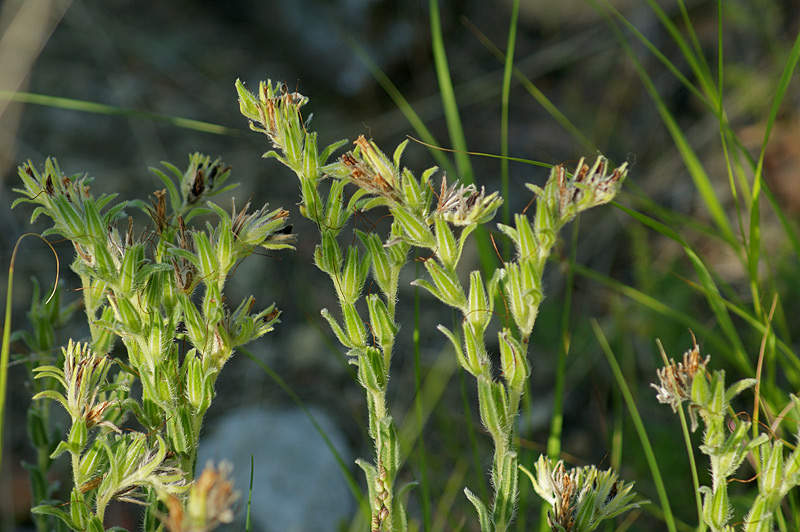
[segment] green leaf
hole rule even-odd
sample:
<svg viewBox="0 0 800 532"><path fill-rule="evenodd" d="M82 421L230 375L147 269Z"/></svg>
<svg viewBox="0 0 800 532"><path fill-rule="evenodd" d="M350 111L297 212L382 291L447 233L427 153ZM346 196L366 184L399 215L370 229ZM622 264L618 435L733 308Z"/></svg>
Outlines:
<svg viewBox="0 0 800 532"><path fill-rule="evenodd" d="M56 517L65 523L71 530L75 531L82 532L82 528L72 520L70 514L60 509L50 505L41 505L30 508L32 513L38 515L46 515Z"/></svg>
<svg viewBox="0 0 800 532"><path fill-rule="evenodd" d="M508 426L507 401L505 391L502 384L493 382L481 374L477 379L478 389L479 408L481 416L481 420L491 434L496 443L504 441L508 436L507 430Z"/></svg>
<svg viewBox="0 0 800 532"><path fill-rule="evenodd" d="M409 139L406 139L398 145L393 155L393 162L395 167L400 168L400 160L405 149L409 143Z"/></svg>
<svg viewBox="0 0 800 532"><path fill-rule="evenodd" d="M427 249L435 249L436 244L436 240L428 225L419 217L401 207L397 207L390 210L402 229L403 233L403 238L410 244Z"/></svg>
<svg viewBox="0 0 800 532"><path fill-rule="evenodd" d="M369 346L364 349L358 357L358 380L362 387L376 393L385 393L386 385L386 372L384 367L382 354L378 349Z"/></svg>
<svg viewBox="0 0 800 532"><path fill-rule="evenodd" d="M368 250L373 275L381 290L387 298L394 298L397 287L396 279L390 264L387 250L384 248L378 235L374 233L365 233L357 230L356 234Z"/></svg>
<svg viewBox="0 0 800 532"><path fill-rule="evenodd" d="M390 416L385 416L379 420L378 455L378 460L393 472L396 472L400 466L400 447L393 418Z"/></svg>
<svg viewBox="0 0 800 532"><path fill-rule="evenodd" d="M396 335L399 329L392 319L386 306L381 298L376 294L371 294L367 299L369 318L373 333L381 346L392 346Z"/></svg>
<svg viewBox="0 0 800 532"><path fill-rule="evenodd" d="M441 324L436 327L437 329L444 334L450 341L454 348L457 359L462 368L463 368L474 376L481 374L481 368L474 368L465 356L461 347L460 343L453 333Z"/></svg>
<svg viewBox="0 0 800 532"><path fill-rule="evenodd" d="M339 341L343 346L352 349L359 347L358 345L354 344L336 320L326 308L324 308L320 311L322 316L328 323L332 331Z"/></svg>
<svg viewBox="0 0 800 532"><path fill-rule="evenodd" d="M478 514L481 532L494 532L494 528L491 521L489 513L484 503L471 491L467 488L464 488L464 493L475 508Z"/></svg>
<svg viewBox="0 0 800 532"><path fill-rule="evenodd" d="M88 431L86 421L82 418L74 419L72 425L68 438L69 449L72 454L80 454L88 442Z"/></svg>
<svg viewBox="0 0 800 532"><path fill-rule="evenodd" d="M351 344L357 347L361 347L366 346L367 329L355 306L349 303L344 303L342 307L344 327Z"/></svg>
<svg viewBox="0 0 800 532"><path fill-rule="evenodd" d="M779 439L770 445L764 445L760 447L761 463L762 469L758 478L759 489L760 493L768 496L774 496L778 494L782 483L783 475L783 444Z"/></svg>
<svg viewBox="0 0 800 532"><path fill-rule="evenodd" d="M448 223L440 215L433 215L436 241L436 252L444 268L448 270L454 270L460 258L459 248L456 243L455 237Z"/></svg>
<svg viewBox="0 0 800 532"><path fill-rule="evenodd" d="M320 249L319 257L315 253L315 259L317 259L317 266L323 271L334 277L339 275L342 262L342 254L341 249L332 231L325 230L322 234L322 244L316 249Z"/></svg>
<svg viewBox="0 0 800 532"><path fill-rule="evenodd" d="M368 255L359 261L359 254L358 249L354 246L349 246L347 250L347 255L342 272L340 282L337 286L340 298L343 303L355 303L359 298L369 269Z"/></svg>
<svg viewBox="0 0 800 532"><path fill-rule="evenodd" d="M90 511L88 506L79 492L77 487L74 487L71 494L70 505L70 513L72 521L77 525L79 530L84 530L90 517Z"/></svg>
<svg viewBox="0 0 800 532"><path fill-rule="evenodd" d="M530 374L530 369L524 349L521 343L516 340L508 329L504 329L497 334L500 348L500 354L502 377L507 382L510 389L521 392Z"/></svg>
<svg viewBox="0 0 800 532"><path fill-rule="evenodd" d="M324 164L326 164L331 155L337 150L346 144L347 144L348 140L346 139L342 139L331 144L325 148L319 158L320 161Z"/></svg>
<svg viewBox="0 0 800 532"><path fill-rule="evenodd" d="M467 313L467 298L464 292L463 288L454 271L443 269L435 260L428 260L424 262L425 267L435 284L435 289L432 289L428 283L422 283L418 280L412 283L427 289L442 302L459 310L463 313Z"/></svg>
<svg viewBox="0 0 800 532"><path fill-rule="evenodd" d="M470 273L470 285L468 297L468 304L467 311L465 315L466 320L477 330L485 330L491 320L493 309L493 300L488 297L482 278L480 271L476 270Z"/></svg>
<svg viewBox="0 0 800 532"><path fill-rule="evenodd" d="M106 532L102 522L97 516L93 516L88 520L86 531L89 532Z"/></svg>
<svg viewBox="0 0 800 532"><path fill-rule="evenodd" d="M504 452L500 458L500 463L494 467L492 477L495 487L495 499L492 514L493 521L497 531L505 531L513 519L516 502L516 496L518 492L518 460L516 452Z"/></svg>
<svg viewBox="0 0 800 532"><path fill-rule="evenodd" d="M326 200L324 218L324 222L329 231L334 234L338 234L351 214L344 208L344 188L347 182L343 180L336 180L332 183L330 191Z"/></svg>
<svg viewBox="0 0 800 532"><path fill-rule="evenodd" d="M464 350L466 359L469 365L470 371L474 371L476 375L480 373L484 373L490 366L490 360L487 353L482 330L475 330L470 322L465 322L462 328L464 339Z"/></svg>
<svg viewBox="0 0 800 532"><path fill-rule="evenodd" d="M774 517L773 511L769 507L767 498L763 495L758 495L750 510L744 519L744 532L768 532L772 530L772 525Z"/></svg>
<svg viewBox="0 0 800 532"><path fill-rule="evenodd" d="M99 469L106 457L103 448L99 443L95 442L92 446L81 458L77 477L79 485L87 482L95 476L95 472Z"/></svg>
<svg viewBox="0 0 800 532"><path fill-rule="evenodd" d="M733 384L726 390L725 395L725 402L728 403L741 392L754 386L759 381L754 378L746 378L738 381Z"/></svg>
<svg viewBox="0 0 800 532"><path fill-rule="evenodd" d="M200 413L205 412L209 405L211 398L206 395L205 377L202 366L202 362L196 355L196 349L192 349L186 355L186 360L184 364L186 368L185 380L186 384L185 389L186 398L196 411Z"/></svg>

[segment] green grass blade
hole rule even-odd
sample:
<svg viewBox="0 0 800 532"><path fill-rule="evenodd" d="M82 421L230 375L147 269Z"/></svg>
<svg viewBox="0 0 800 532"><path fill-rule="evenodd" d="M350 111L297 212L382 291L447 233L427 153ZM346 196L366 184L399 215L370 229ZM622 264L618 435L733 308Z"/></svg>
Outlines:
<svg viewBox="0 0 800 532"><path fill-rule="evenodd" d="M553 389L554 401L550 429L547 444L547 457L557 461L561 452L561 442L563 422L563 412L566 371L566 361L569 350L569 320L570 316L575 272L574 267L576 260L578 231L579 227L579 216L573 223L570 255L565 283L565 292L562 307L560 328L561 329L557 365Z"/></svg>
<svg viewBox="0 0 800 532"><path fill-rule="evenodd" d="M781 76L766 124L764 136L754 177L751 195L752 199L748 245L747 249L748 259L748 271L754 291L754 305L758 305L759 300L757 288L754 284L758 278L758 265L760 261L761 234L760 229L760 208L759 201L762 184L762 175L764 159L769 138L780 107L800 57L800 34L795 41Z"/></svg>
<svg viewBox="0 0 800 532"><path fill-rule="evenodd" d="M716 102L719 98L718 90L713 83L713 78L704 57L699 49L699 44L697 44L698 51L696 54L688 42L681 34L679 29L671 19L661 8L655 0L647 0L648 4L659 19L663 26L668 32L680 50L682 55L686 60L695 77L699 80L701 86L709 101ZM688 26L690 33L695 39L691 23L687 18L683 19L688 22Z"/></svg>
<svg viewBox="0 0 800 532"><path fill-rule="evenodd" d="M690 432L682 406L678 409L678 413L690 468L694 490L696 510L699 525L698 532L704 532L706 525L703 519L701 494L699 489L700 485L696 462ZM657 338L656 342L665 364L667 363L667 357L661 342Z"/></svg>
<svg viewBox="0 0 800 532"><path fill-rule="evenodd" d="M509 32L504 63L502 92L501 99L501 144L500 148L501 162L501 196L509 199L509 162L507 158L509 154L508 142L509 126L509 110L511 79L514 68L514 54L518 20L519 0L514 0L509 28ZM509 201L504 201L502 208L502 222L507 226L510 222L510 212Z"/></svg>
<svg viewBox="0 0 800 532"><path fill-rule="evenodd" d="M736 327L731 320L725 305L725 300L722 296L711 273L702 260L686 241L675 231L659 221L614 202L616 206L645 225L680 244L694 268L700 283L704 288L707 301L718 320L718 324L728 339L730 345L726 351L729 360L737 366L746 376L752 376L754 371L751 361L747 358L745 349Z"/></svg>
<svg viewBox="0 0 800 532"><path fill-rule="evenodd" d="M709 177L685 135L658 92L655 85L629 44L616 23L606 12L601 10L643 84L670 134L703 201L718 229L726 239L733 239L733 232L724 209L715 192ZM688 55L687 60L694 57L691 50L682 38L678 32L673 35L684 54ZM653 7L671 34L678 31L671 22L663 20L667 16L657 7ZM692 68L699 79L703 80L703 74L693 59ZM715 89L710 94L715 97L709 101L717 102ZM704 86L708 95L709 86ZM652 4L652 0L647 0ZM716 109L716 105L711 108Z"/></svg>
<svg viewBox="0 0 800 532"><path fill-rule="evenodd" d="M450 73L444 42L439 11L438 0L429 0L430 23L433 54L441 98L448 130L453 149L456 150L455 157L458 174L464 183L473 183L475 179L474 172L469 158L466 140L460 116Z"/></svg>
<svg viewBox="0 0 800 532"><path fill-rule="evenodd" d="M712 346L721 351L730 347L715 333L700 321L671 307L639 290L599 273L577 262L574 266L575 273L602 284L641 305L696 332L705 339Z"/></svg>
<svg viewBox="0 0 800 532"><path fill-rule="evenodd" d="M19 240L13 251L8 271L8 278L5 311L3 330L2 343L0 347L0 475L2 472L2 461L3 453L5 404L7 389L7 380L10 352L10 340L12 308L12 300L14 269L14 261Z"/></svg>
<svg viewBox="0 0 800 532"><path fill-rule="evenodd" d="M242 134L241 130L197 120L183 118L87 101L46 95L22 92L0 91L0 100L5 100L96 114L114 116L120 116L141 119L170 124L177 127L209 133L221 135L238 136Z"/></svg>
<svg viewBox="0 0 800 532"><path fill-rule="evenodd" d="M708 62L707 62L701 45L694 29L694 26L686 8L684 0L678 0L677 2L685 28L688 33L697 61L698 68L705 74L702 79L706 80L707 85L714 88L714 93L718 95L717 100L721 100L721 91L722 85L721 83L714 87L713 78ZM670 23L672 21L667 19Z"/></svg>
<svg viewBox="0 0 800 532"><path fill-rule="evenodd" d="M678 79L680 83L700 101L710 109L715 110L714 106L698 88L643 34L621 13L608 2L604 1L605 7L600 7L595 0L586 0L593 6L596 11L605 16L607 11L611 13L625 28L633 34L638 41L642 44Z"/></svg>
<svg viewBox="0 0 800 532"><path fill-rule="evenodd" d="M455 500L459 496L463 496L462 490L464 477L468 468L468 461L462 457L454 465L443 492L438 499L433 522L430 528L425 528L424 531L437 532L443 532L453 529L447 527Z"/></svg>
<svg viewBox="0 0 800 532"><path fill-rule="evenodd" d="M246 515L245 528L246 532L252 532L251 506L252 502L253 481L254 475L254 458L252 454L251 455L250 481L248 493L248 498L246 508Z"/></svg>
<svg viewBox="0 0 800 532"><path fill-rule="evenodd" d="M552 407L550 429L547 442L547 455L550 459L555 461L560 458L563 421L565 385L567 366L566 362L569 351L569 323L574 283L576 257L580 214L573 222L569 262L565 283L565 291L562 306L557 365L553 387L554 402ZM547 522L548 505L543 504L540 510L540 525Z"/></svg>
<svg viewBox="0 0 800 532"><path fill-rule="evenodd" d="M8 275L4 322L2 339L0 342L0 474L2 471L2 465L4 434L5 404L7 393L7 387L8 369L10 361L10 345L12 310L13 283L16 255L21 241L27 236L37 236L45 242L54 254L56 262L56 278L54 284L53 295L57 289L60 270L58 257L53 248L46 240L36 233L26 233L18 238L13 249L8 269Z"/></svg>
<svg viewBox="0 0 800 532"><path fill-rule="evenodd" d="M614 356L610 346L597 321L593 319L590 324L610 366L627 406L644 451L647 462L650 469L659 498L667 527L670 532L676 532L676 527L665 486L659 469L658 464L642 420L637 408L635 401L619 366Z"/></svg>

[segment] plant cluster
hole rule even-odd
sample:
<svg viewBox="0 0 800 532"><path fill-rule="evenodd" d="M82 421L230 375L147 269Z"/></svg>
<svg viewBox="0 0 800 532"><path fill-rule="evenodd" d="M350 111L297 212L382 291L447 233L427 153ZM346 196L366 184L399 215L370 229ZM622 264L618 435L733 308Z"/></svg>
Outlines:
<svg viewBox="0 0 800 532"><path fill-rule="evenodd" d="M45 214L53 222L43 235L57 235L71 242L76 253L71 268L79 278L89 337L85 342L71 340L56 356L55 329L77 310L76 304L60 307L59 291L47 300L36 291L30 315L35 333L23 335L36 390L29 414L30 432L39 457L31 466L38 528L102 531L109 503L116 500L145 504L144 528L199 532L231 520L237 495L228 479L229 465L211 466L196 477L196 459L203 418L212 401L216 379L236 348L271 331L280 314L274 305L256 312L250 296L233 309L227 307L223 287L236 264L257 249L290 249L294 239L285 226L288 211L231 207L230 214L208 199L233 188L225 185L231 171L219 161L194 153L185 172L165 162L166 171L153 170L165 186L147 201L116 201L115 195L92 196L87 176L65 176L52 158L39 171L29 162L20 168L22 202L35 204L31 222ZM495 447L489 475L495 493L488 502L465 488L484 532L509 530L519 497L519 447L516 422L530 373L528 346L543 295L542 275L560 230L580 212L612 201L627 173L627 164L613 170L601 155L589 166L582 158L573 174L556 165L544 187L528 184L537 204L533 217L517 214L512 225L497 224L514 246L514 257L490 272L470 271L465 284L459 266L467 239L493 218L504 199L473 184L433 182L437 168L429 168L418 178L399 163L407 140L390 157L361 135L352 150L333 158L345 140L321 150L300 111L309 99L270 82L261 83L256 96L237 81L240 108L255 130L265 133L276 150L266 153L294 171L301 183L300 213L315 223L321 235L313 257L317 267L330 277L339 301L339 312L320 311L356 368L358 381L365 393L375 460L357 460L366 477L372 532L409 530L403 493L412 485L398 486L398 473L404 458L387 396L398 325L396 316L400 275L414 251L426 257L423 263L427 276L412 282L461 315L455 326L437 325L452 346L460 366L475 378L480 418ZM537 492L553 507L549 522L553 530L591 532L603 521L637 506L632 489L612 472L583 467L566 473L563 464L541 456L531 479ZM355 231L360 245L339 243L351 216L378 208L387 209L392 220L388 234ZM72 486L66 506L54 499L55 486L45 481L53 460L64 454L71 458ZM505 320L497 333L500 368L494 368L486 338L498 301L505 307ZM53 402L69 414L70 424L65 438L49 423ZM149 225L137 232L131 217L118 228L129 207L145 213ZM364 295L370 273L378 291ZM121 340L125 356L115 356L116 340Z"/></svg>
<svg viewBox="0 0 800 532"><path fill-rule="evenodd" d="M369 413L369 433L374 443L375 461L358 460L368 482L372 532L407 530L406 512L396 480L401 461L396 425L387 405L386 396L397 330L396 309L399 276L413 249L420 252L428 276L413 283L462 315L454 329L438 326L454 348L460 367L475 377L481 422L493 440L494 454L490 474L494 497L485 502L468 489L464 491L477 510L482 532L507 531L513 519L518 496L519 463L516 419L531 370L526 352L542 298L542 274L560 229L580 212L612 201L627 173L627 164L612 170L601 155L590 167L582 158L571 176L563 166L555 166L544 188L527 185L537 195L535 216L515 215L514 226L499 224L499 229L514 243L515 257L487 275L477 271L470 272L466 289L457 270L467 238L481 225L490 221L504 200L472 184L448 183L443 176L440 186L434 186L435 167L425 170L419 178L399 163L408 141L403 142L390 158L362 135L354 143L356 148L335 159L331 156L345 141L336 142L320 152L316 136L300 112L309 99L277 83L261 82L256 95L237 82L241 111L255 131L266 134L274 149L264 156L277 159L295 173L301 184L301 214L316 223L321 239L314 256L317 267L330 276L340 302L339 318L325 308L322 313L358 371L358 381L365 391ZM337 241L350 216L380 207L388 210L392 222L387 235L355 231L363 247ZM496 378L484 336L495 312L495 301L504 302L509 318L499 332L500 378ZM620 511L635 507L626 488L609 498ZM358 305L370 272L380 291L366 296L366 310ZM620 512L596 514L590 524L569 530L593 530L598 520ZM593 489L595 474L576 476L589 488ZM344 189L349 183L357 188L347 197ZM320 185L326 180L331 183L327 195Z"/></svg>
<svg viewBox="0 0 800 532"><path fill-rule="evenodd" d="M288 211L264 207L249 213L249 203L229 213L207 199L226 191L230 169L218 160L194 153L185 172L165 163L166 171L153 170L166 188L155 192L149 201L116 201L115 195L93 196L87 176L65 176L54 159L48 159L40 171L30 162L19 168L23 186L16 191L22 196L14 203L34 203L32 222L44 214L53 224L42 235L57 235L72 243L76 255L71 267L80 280L82 304L90 334L85 342L72 341L58 353L53 329L76 307L59 308L59 298L45 302L36 291L30 316L35 333L24 335L38 389L29 413L29 429L38 453L37 464L30 465L38 529L104 530L104 516L111 500L145 503L145 528L155 529L160 516L171 530L202 530L214 523L229 520L234 497L224 469L209 468L195 483L196 458L203 419L214 397L214 386L221 370L237 348L271 331L280 314L273 304L257 312L251 296L232 309L225 303L224 286L236 263L259 249L290 249L293 237L284 231ZM71 457L72 485L66 505L52 499L55 487L44 480L53 460L64 453ZM70 426L65 439L49 426L49 399L59 404L69 414ZM126 207L143 211L150 222L137 232L131 218L119 228ZM126 355L115 355L115 344L120 340ZM56 516L62 524L51 525L46 516ZM206 218L205 226L191 224L198 217Z"/></svg>
<svg viewBox="0 0 800 532"><path fill-rule="evenodd" d="M756 385L757 378L743 378L726 388L724 371L718 370L709 375L706 368L711 357L701 358L699 347L696 343L677 364L672 359L658 373L658 383L651 385L658 391L657 400L668 405L684 419L680 404L687 401L692 433L697 429L699 416L705 428L699 449L710 461L711 486L698 486L695 474L696 494L702 497L701 521L714 532L732 532L734 527L731 521L735 513L728 491L728 485L748 458L757 475L757 493L749 503L749 510L743 519L743 531L748 532L764 532L773 530L777 519L785 527L779 508L789 491L800 484L800 447L795 444L790 454L786 456L784 442L759 432L750 421L732 413L731 401L742 392ZM795 420L800 419L800 399L790 394L790 409ZM800 442L800 430L795 439Z"/></svg>

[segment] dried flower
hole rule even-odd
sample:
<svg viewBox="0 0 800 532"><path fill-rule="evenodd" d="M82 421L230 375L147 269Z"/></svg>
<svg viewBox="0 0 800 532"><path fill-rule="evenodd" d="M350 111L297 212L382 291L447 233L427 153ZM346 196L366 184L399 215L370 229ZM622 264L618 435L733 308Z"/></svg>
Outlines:
<svg viewBox="0 0 800 532"><path fill-rule="evenodd" d="M104 414L111 404L109 401L102 400L98 402L98 395L106 385L106 378L110 365L110 361L107 356L97 354L90 349L88 344L76 343L70 340L67 348L63 350L65 360L63 370L52 366L43 366L34 369L37 378L52 377L61 383L65 390L66 396L54 390L46 390L37 394L33 399L48 398L58 401L67 411L74 422L78 420L83 420L87 429L100 425L108 427L118 432L118 428L110 422L104 420Z"/></svg>
<svg viewBox="0 0 800 532"><path fill-rule="evenodd" d="M359 149L355 152L348 152L341 157L341 163L345 167L347 178L357 186L372 194L383 197L395 203L402 201L399 183L399 179L396 169L385 155L371 142L362 135L354 143Z"/></svg>
<svg viewBox="0 0 800 532"><path fill-rule="evenodd" d="M580 212L610 202L616 195L627 174L627 162L609 173L608 159L599 155L594 163L590 168L581 157L574 174L570 176L562 165L555 166L544 189L530 183L527 187L540 195L541 201L536 213L537 223L537 230L557 230L570 221Z"/></svg>
<svg viewBox="0 0 800 532"><path fill-rule="evenodd" d="M197 267L186 255L194 253L194 240L191 236L191 232L187 228L182 216L178 216L178 249L186 253L177 253L170 259L173 267L174 272L175 284L177 288L187 294L192 292L195 286Z"/></svg>
<svg viewBox="0 0 800 532"><path fill-rule="evenodd" d="M619 185L627 174L627 163L623 164L608 175L608 159L599 155L591 168L585 164L583 157L579 162L575 173L571 179L567 178L563 166L558 165L558 185L560 200L561 212L564 212L570 203L578 206L578 212L599 205L607 203L616 195Z"/></svg>
<svg viewBox="0 0 800 532"><path fill-rule="evenodd" d="M230 173L231 168L224 165L219 158L213 161L208 157L195 152L190 158L190 164L186 171L182 180L182 188L184 192L184 197L187 204L197 204L203 196L210 195L214 195L216 186L226 180Z"/></svg>
<svg viewBox="0 0 800 532"><path fill-rule="evenodd" d="M678 409L680 404L691 397L691 388L695 377L699 372L704 373L711 356L701 359L699 347L696 343L692 348L684 353L682 362L676 364L674 360L670 359L669 364L658 371L659 384L650 384L658 392L656 398L661 404L669 404L675 413Z"/></svg>
<svg viewBox="0 0 800 532"><path fill-rule="evenodd" d="M149 200L151 205L145 207L148 214L156 225L157 234L161 234L167 226L171 216L168 216L166 210L166 200L167 190L164 189L154 191L153 196Z"/></svg>
<svg viewBox="0 0 800 532"><path fill-rule="evenodd" d="M210 461L203 472L190 488L189 494L185 507L177 497L170 495L164 497L169 513L160 517L165 527L171 532L205 532L211 530L220 524L232 522L234 516L232 507L240 495L233 488L233 482L228 479L231 469L231 464L223 461L216 470Z"/></svg>
<svg viewBox="0 0 800 532"><path fill-rule="evenodd" d="M536 492L553 508L548 514L548 524L554 532L590 532L598 527L602 521L639 507L640 503L632 502L636 494L631 491L634 483L627 483L618 479L618 475L611 470L600 471L594 466L579 467L568 470L564 467L563 461L559 461L553 466L543 454L535 464L536 476L522 468L529 477Z"/></svg>
<svg viewBox="0 0 800 532"><path fill-rule="evenodd" d="M495 192L486 197L484 186L479 191L474 184L464 185L457 182L447 188L446 176L443 178L436 211L448 222L457 226L465 226L473 224L481 224L487 222L493 218L497 210L503 202L502 198Z"/></svg>

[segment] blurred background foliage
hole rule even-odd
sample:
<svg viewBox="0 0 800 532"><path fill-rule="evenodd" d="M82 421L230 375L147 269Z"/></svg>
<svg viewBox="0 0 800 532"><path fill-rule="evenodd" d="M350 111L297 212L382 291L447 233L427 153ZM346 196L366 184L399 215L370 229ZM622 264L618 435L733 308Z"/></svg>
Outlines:
<svg viewBox="0 0 800 532"><path fill-rule="evenodd" d="M94 175L93 190L143 199L160 185L147 169L165 159L181 167L193 150L220 157L232 166L237 198L289 209L299 239L296 253L248 258L229 282L232 300L250 292L265 305L273 301L283 310L282 324L253 349L309 404L322 405L340 421L355 449L366 444L363 400L342 355L320 324L319 308L336 306L332 292L312 261L314 232L296 212L298 195L294 178L282 166L258 158L267 148L261 136L249 133L236 101L233 83L239 77L255 88L260 79L282 80L309 98L321 145L365 133L388 153L414 130L362 60L368 56L398 89L444 148L451 147L432 56L428 4L395 0L167 1L6 0L0 7L0 252L4 270L18 235L31 230L26 209L10 210L18 163L56 156L65 172ZM573 463L613 465L647 497L655 499L648 472L613 379L588 323L594 317L603 325L646 419L678 516L693 524L693 502L678 421L648 387L661 363L654 341L658 337L675 358L692 345L688 327L692 321L712 334L697 337L715 368L738 370L726 357L713 312L680 245L611 206L581 217L577 237L567 234L547 277L546 298L530 346L533 370L530 407L520 422L527 464L544 450L553 400L552 382L559 350L568 343L562 450ZM512 80L508 134L510 155L555 164L602 152L616 163L633 163L620 203L659 217L698 251L731 302L747 307L751 278L734 252L713 234L711 218L658 111L604 16L583 0L543 2L521 1L514 63L526 81ZM756 158L777 83L798 30L800 11L790 0L733 0L724 2L725 107L730 127ZM509 0L455 0L440 3L445 46L469 150L495 154L500 152L502 63L492 46L505 49L511 8ZM476 492L489 459L489 439L479 441L477 466L464 442L462 426L471 422L462 405L460 378L455 373L435 406L424 433L433 493L454 493L446 529L477 526L464 496L445 487L453 471ZM730 221L737 219L737 205L730 190L717 117L627 30L634 53L699 158ZM793 227L800 209L798 91L792 82L777 118L764 159L764 178ZM800 311L797 256L774 215L763 208L764 277L781 302L776 325L792 350ZM237 357L220 378L212 418L237 405L288 402L286 396L245 357ZM691 82L697 83L684 56L650 5L620 0L610 3ZM56 265L46 247L30 238L18 257L14 328L24 328L32 277L51 284ZM393 384L396 416L401 423L413 399L413 290L407 286ZM15 464L27 454L24 413L29 396L22 367L13 366L11 376L9 463ZM717 3L705 0L685 2L699 48L717 71ZM0 480L0 514L23 520L29 506L22 469L11 465ZM532 199L523 183L544 183L548 169L512 161L510 168L510 212L522 211ZM500 161L473 156L475 181L490 191L499 190ZM423 364L428 368L446 352L446 340L431 327L422 327ZM753 365L762 336L743 319L733 317ZM435 163L429 149L412 143L403 162L417 172ZM532 95L531 82L582 134L572 136ZM453 318L422 296L420 324L448 323ZM678 3L661 1L665 16L686 32ZM537 504L527 489L520 522L535 522ZM561 329L564 298L570 297L569 333ZM576 241L577 276L568 276L568 259ZM70 262L71 247L55 242L64 266ZM65 287L76 288L74 276L62 270ZM86 111L81 101L110 106ZM653 526L645 515L635 528ZM362 229L381 222L364 218ZM776 381L786 386L778 364ZM417 474L413 457L407 475ZM645 303L641 294L664 307ZM80 328L63 333L80 337Z"/></svg>

